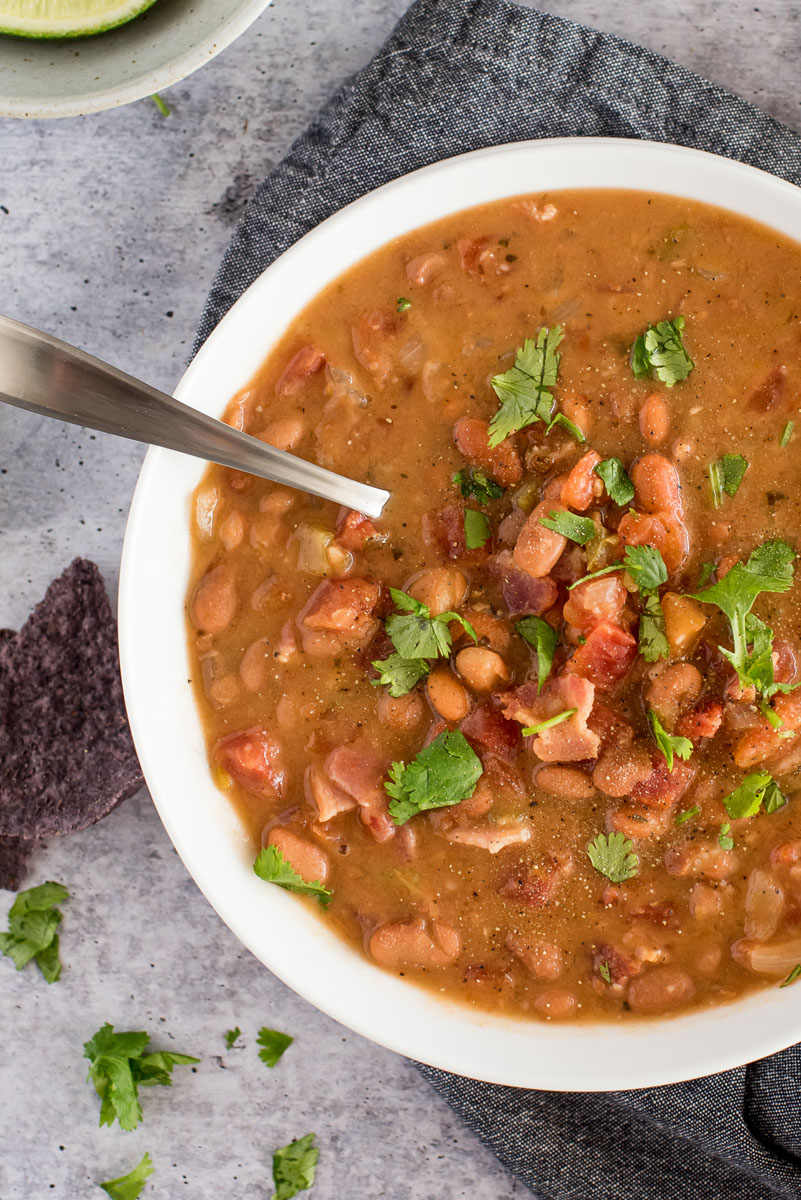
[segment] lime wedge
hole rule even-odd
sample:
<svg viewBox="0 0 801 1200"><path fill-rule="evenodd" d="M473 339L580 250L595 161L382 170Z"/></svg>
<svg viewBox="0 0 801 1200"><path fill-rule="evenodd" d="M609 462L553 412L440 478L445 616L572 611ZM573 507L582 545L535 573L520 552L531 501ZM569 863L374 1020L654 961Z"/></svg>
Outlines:
<svg viewBox="0 0 801 1200"><path fill-rule="evenodd" d="M31 38L63 38L88 36L106 31L131 20L152 6L155 0L0 0L0 34Z"/></svg>

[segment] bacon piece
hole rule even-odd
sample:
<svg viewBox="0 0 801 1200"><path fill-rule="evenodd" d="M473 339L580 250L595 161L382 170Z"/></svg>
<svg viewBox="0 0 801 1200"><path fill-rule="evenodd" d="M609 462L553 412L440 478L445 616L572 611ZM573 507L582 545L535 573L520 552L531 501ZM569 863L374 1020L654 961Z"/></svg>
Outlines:
<svg viewBox="0 0 801 1200"><path fill-rule="evenodd" d="M536 908L548 907L554 900L560 888L574 874L575 864L571 857L562 855L554 855L548 864L538 871L531 869L511 875L498 890L498 894L507 899Z"/></svg>
<svg viewBox="0 0 801 1200"><path fill-rule="evenodd" d="M518 452L513 442L508 437L494 447L489 446L489 428L487 422L478 418L468 417L460 417L453 426L452 437L459 451L470 464L483 470L504 487L515 486L522 477L522 466Z"/></svg>
<svg viewBox="0 0 801 1200"><path fill-rule="evenodd" d="M608 983L601 974L601 967L606 966L609 976L609 985L619 990L633 977L639 974L642 969L642 964L632 957L608 943L602 943L595 946L592 953L592 966L594 974L605 983Z"/></svg>
<svg viewBox="0 0 801 1200"><path fill-rule="evenodd" d="M351 744L337 747L329 754L325 764L326 775L333 785L354 799L360 810L360 817L377 841L383 842L394 836L395 827L388 813L388 797L383 785L386 772L386 759L378 753L370 743L363 739Z"/></svg>
<svg viewBox="0 0 801 1200"><path fill-rule="evenodd" d="M279 377L275 385L275 394L280 397L294 397L300 395L305 389L309 381L313 376L321 371L326 361L326 357L323 351L312 345L305 345L290 360Z"/></svg>
<svg viewBox="0 0 801 1200"><path fill-rule="evenodd" d="M563 609L564 620L586 634L602 621L619 625L619 619L626 602L628 594L618 573L581 583L572 589Z"/></svg>
<svg viewBox="0 0 801 1200"><path fill-rule="evenodd" d="M655 752L652 759L653 769L651 774L647 779L633 787L631 791L632 798L646 807L667 808L674 805L687 789L695 776L697 770L690 764L674 759L673 772L668 770L667 763L661 753Z"/></svg>
<svg viewBox="0 0 801 1200"><path fill-rule="evenodd" d="M422 515L422 533L424 542L429 548L444 558L472 563L478 563L486 558L491 548L491 539L483 546L468 550L466 546L464 524L464 505L451 504L439 509L430 510Z"/></svg>
<svg viewBox="0 0 801 1200"><path fill-rule="evenodd" d="M489 236L483 236L479 238L462 238L457 240L457 248L462 269L470 275L477 275L481 273L480 257L489 242Z"/></svg>
<svg viewBox="0 0 801 1200"><path fill-rule="evenodd" d="M304 778L304 785L307 800L316 808L319 819L324 823L345 812L351 811L357 807L356 800L343 789L330 780L320 763L314 763L307 768Z"/></svg>
<svg viewBox="0 0 801 1200"><path fill-rule="evenodd" d="M337 539L340 545L349 551L361 551L368 542L386 541L387 534L380 534L372 520L356 510L342 509L337 524Z"/></svg>
<svg viewBox="0 0 801 1200"><path fill-rule="evenodd" d="M668 847L665 852L665 869L669 875L682 877L689 876L720 881L727 879L736 865L737 857L732 850L725 850L716 842L688 841L680 845Z"/></svg>
<svg viewBox="0 0 801 1200"><path fill-rule="evenodd" d="M723 705L718 701L711 698L707 698L680 717L676 727L677 735L686 737L695 744L706 738L714 737L720 729L724 714Z"/></svg>
<svg viewBox="0 0 801 1200"><path fill-rule="evenodd" d="M284 791L285 773L281 760L282 754L280 745L268 729L254 726L248 730L233 732L219 740L213 750L213 760L251 794L280 799Z"/></svg>
<svg viewBox="0 0 801 1200"><path fill-rule="evenodd" d="M301 612L299 621L312 631L330 631L335 633L354 635L359 638L373 634L377 626L371 615L378 602L380 594L379 585L366 579L353 577L336 580L326 580L320 583Z"/></svg>
<svg viewBox="0 0 801 1200"><path fill-rule="evenodd" d="M594 471L595 466L602 461L600 455L591 450L584 454L571 470L561 490L561 499L563 504L579 512L584 512L593 502L603 495L603 482Z"/></svg>
<svg viewBox="0 0 801 1200"><path fill-rule="evenodd" d="M490 557L487 563L487 570L499 581L504 602L512 619L527 615L541 615L556 604L558 593L557 584L548 577L534 578L521 570L515 565L510 550L504 550Z"/></svg>
<svg viewBox="0 0 801 1200"><path fill-rule="evenodd" d="M785 389L787 376L786 367L780 365L773 368L763 381L752 392L747 402L747 407L753 411L766 413L772 409L783 397Z"/></svg>
<svg viewBox="0 0 801 1200"><path fill-rule="evenodd" d="M678 917L672 904L668 901L651 903L627 913L627 919L631 921L641 920L672 929L678 928L680 923Z"/></svg>
<svg viewBox="0 0 801 1200"><path fill-rule="evenodd" d="M602 691L608 691L619 683L629 671L637 655L637 644L633 636L619 626L603 620L590 631L584 644L579 646L566 665L565 671L588 680Z"/></svg>
<svg viewBox="0 0 801 1200"><path fill-rule="evenodd" d="M572 716L558 724L544 730L533 738L530 747L543 762L569 762L597 758L601 740L588 726L587 721L593 706L595 687L592 682L574 675L564 675L550 681L538 696L536 680L529 680L519 687L501 696L501 705L506 716L525 726L537 725L568 709L577 709Z"/></svg>
<svg viewBox="0 0 801 1200"><path fill-rule="evenodd" d="M507 719L490 701L476 705L460 724L461 731L474 748L478 747L497 755L504 759L512 759L517 755L520 744L520 731L514 721Z"/></svg>

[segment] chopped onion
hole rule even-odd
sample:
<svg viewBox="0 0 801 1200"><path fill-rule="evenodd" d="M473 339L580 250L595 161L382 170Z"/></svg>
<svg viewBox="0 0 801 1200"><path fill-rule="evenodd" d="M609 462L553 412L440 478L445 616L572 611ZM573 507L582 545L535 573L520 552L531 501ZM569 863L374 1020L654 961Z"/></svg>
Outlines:
<svg viewBox="0 0 801 1200"><path fill-rule="evenodd" d="M220 498L216 487L202 489L197 495L195 503L195 517L198 530L203 540L209 540L213 537L215 517Z"/></svg>
<svg viewBox="0 0 801 1200"><path fill-rule="evenodd" d="M801 961L801 938L797 937L776 943L759 943L744 939L735 942L731 948L732 956L739 963L758 973L780 976L786 976L793 967Z"/></svg>
<svg viewBox="0 0 801 1200"><path fill-rule="evenodd" d="M332 573L332 566L327 553L328 548L334 539L333 531L309 524L302 524L297 527L290 540L298 544L297 570L318 577L325 577Z"/></svg>

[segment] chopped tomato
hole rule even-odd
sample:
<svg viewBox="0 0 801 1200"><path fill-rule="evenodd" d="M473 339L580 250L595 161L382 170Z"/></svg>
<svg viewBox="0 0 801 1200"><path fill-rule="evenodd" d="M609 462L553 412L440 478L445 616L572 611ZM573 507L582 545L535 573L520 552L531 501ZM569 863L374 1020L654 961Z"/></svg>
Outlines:
<svg viewBox="0 0 801 1200"><path fill-rule="evenodd" d="M633 636L619 626L602 620L589 633L584 644L580 645L566 665L565 670L590 681L602 691L609 691L622 680L630 669L637 655L637 644Z"/></svg>

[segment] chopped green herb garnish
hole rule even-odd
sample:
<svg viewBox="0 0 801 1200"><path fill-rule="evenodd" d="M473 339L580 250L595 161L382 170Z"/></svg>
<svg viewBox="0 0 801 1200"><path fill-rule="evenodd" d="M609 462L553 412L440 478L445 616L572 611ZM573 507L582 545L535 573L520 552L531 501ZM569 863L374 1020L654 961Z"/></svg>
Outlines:
<svg viewBox="0 0 801 1200"><path fill-rule="evenodd" d="M647 593L657 590L659 586L667 581L667 570L660 551L654 547L626 545L623 560L587 575L570 585L569 590L587 581L621 570L626 570L641 592Z"/></svg>
<svg viewBox="0 0 801 1200"><path fill-rule="evenodd" d="M396 825L402 825L419 812L455 805L471 796L483 771L481 761L460 731L443 731L409 763L393 762L389 772L390 780L383 785L390 797L389 811Z"/></svg>
<svg viewBox="0 0 801 1200"><path fill-rule="evenodd" d="M149 1153L145 1153L140 1162L127 1175L98 1184L112 1200L138 1200L146 1181L154 1172L151 1158Z"/></svg>
<svg viewBox="0 0 801 1200"><path fill-rule="evenodd" d="M525 736L532 736L537 735L550 728L559 725L573 716L578 711L575 707L565 710L552 717L532 726L522 727L522 734Z"/></svg>
<svg viewBox="0 0 801 1200"><path fill-rule="evenodd" d="M672 386L688 377L695 365L685 349L682 338L685 322L683 315L671 320L662 321L650 327L636 339L631 352L631 367L636 378L652 377L668 386Z"/></svg>
<svg viewBox="0 0 801 1200"><path fill-rule="evenodd" d="M254 872L263 880L277 885L289 891L316 897L322 907L327 908L333 894L318 881L308 882L298 873L275 845L271 844L261 849L254 863Z"/></svg>
<svg viewBox="0 0 801 1200"><path fill-rule="evenodd" d="M781 448L785 448L787 445L793 433L794 427L794 421L790 420L785 426L779 443Z"/></svg>
<svg viewBox="0 0 801 1200"><path fill-rule="evenodd" d="M517 622L515 626L518 632L535 650L537 657L538 681L538 692L540 692L551 670L555 651L559 637L558 631L542 618L538 616L530 615Z"/></svg>
<svg viewBox="0 0 801 1200"><path fill-rule="evenodd" d="M689 739L669 734L663 727L655 710L650 710L648 714L658 748L664 757L669 771L672 772L674 768L674 755L685 761L690 758L693 750L693 744Z"/></svg>
<svg viewBox="0 0 801 1200"><path fill-rule="evenodd" d="M660 659L669 657L670 649L667 637L664 616L660 601L656 594L651 594L646 597L644 607L640 616L638 639L638 649L647 662L655 662Z"/></svg>
<svg viewBox="0 0 801 1200"><path fill-rule="evenodd" d="M8 932L0 933L0 952L13 960L17 970L21 970L33 958L48 983L56 982L61 974L58 927L62 919L61 913L55 906L69 898L69 892L60 883L47 882L41 885L19 892L12 905L8 915Z"/></svg>
<svg viewBox="0 0 801 1200"><path fill-rule="evenodd" d="M157 1051L145 1054L150 1035L143 1031L117 1033L111 1024L105 1023L84 1046L84 1057L90 1061L89 1075L101 1100L99 1125L111 1125L116 1119L123 1130L130 1131L143 1119L138 1097L138 1086L170 1086L173 1066L200 1062L198 1058L169 1051Z"/></svg>
<svg viewBox="0 0 801 1200"><path fill-rule="evenodd" d="M540 524L579 544L584 545L598 535L595 524L590 518L578 516L566 511L552 510L547 517L539 518Z"/></svg>
<svg viewBox="0 0 801 1200"><path fill-rule="evenodd" d="M398 297L396 306L397 312L402 313L408 310L412 304L411 300L405 297Z"/></svg>
<svg viewBox="0 0 801 1200"><path fill-rule="evenodd" d="M224 1035L224 1039L227 1049L231 1050L236 1042L241 1036L241 1030L238 1026L233 1029L226 1031Z"/></svg>
<svg viewBox="0 0 801 1200"><path fill-rule="evenodd" d="M721 848L728 851L732 849L734 845L734 841L731 835L731 824L727 822L721 825L718 837L718 841Z"/></svg>
<svg viewBox="0 0 801 1200"><path fill-rule="evenodd" d="M273 1180L275 1188L271 1200L291 1200L301 1191L310 1189L314 1182L316 1166L319 1152L314 1143L315 1133L310 1133L273 1152Z"/></svg>
<svg viewBox="0 0 801 1200"><path fill-rule="evenodd" d="M765 772L753 772L744 777L740 785L731 793L723 799L723 803L731 819L742 819L753 816L757 813L764 803L768 812L775 812L786 801L770 774ZM768 801L772 807L767 807Z"/></svg>
<svg viewBox="0 0 801 1200"><path fill-rule="evenodd" d="M602 480L608 494L615 504L622 506L629 504L634 496L634 486L624 467L622 462L619 458L613 457L599 463L594 467L594 471Z"/></svg>
<svg viewBox="0 0 801 1200"><path fill-rule="evenodd" d="M601 977L607 984L611 984L611 976L610 967L608 961L605 961L599 965L599 973Z"/></svg>
<svg viewBox="0 0 801 1200"><path fill-rule="evenodd" d="M787 977L779 986L784 987L788 986L797 980L801 974L801 963L797 963L791 970Z"/></svg>
<svg viewBox="0 0 801 1200"><path fill-rule="evenodd" d="M638 858L633 849L633 843L620 831L606 835L602 833L587 845L587 853L594 868L612 882L620 883L636 876L638 872Z"/></svg>
<svg viewBox="0 0 801 1200"><path fill-rule="evenodd" d="M764 809L770 815L786 805L788 801L787 797L782 793L777 783L772 780L768 785L764 792L763 801Z"/></svg>
<svg viewBox="0 0 801 1200"><path fill-rule="evenodd" d="M715 571L715 563L711 561L707 561L702 564L696 586L697 591L705 587L708 583Z"/></svg>
<svg viewBox="0 0 801 1200"><path fill-rule="evenodd" d="M559 426L563 428L581 444L585 444L586 440L584 433L578 425L567 417L564 413L558 412L554 416L548 426L546 433L550 432L552 428Z"/></svg>
<svg viewBox="0 0 801 1200"><path fill-rule="evenodd" d="M163 117L168 117L171 113L171 109L160 95L157 93L150 96L159 111Z"/></svg>
<svg viewBox="0 0 801 1200"><path fill-rule="evenodd" d="M257 1036L257 1043L261 1048L258 1053L261 1060L270 1068L274 1068L294 1039L292 1036L262 1026Z"/></svg>
<svg viewBox="0 0 801 1200"><path fill-rule="evenodd" d="M419 659L445 657L449 654L452 640L449 628L451 622L458 621L473 640L477 640L474 629L467 620L455 612L445 612L432 618L429 607L398 589L389 588L393 601L402 614L391 614L386 620L386 630L398 654L405 659Z"/></svg>
<svg viewBox="0 0 801 1200"><path fill-rule="evenodd" d="M453 481L460 489L463 498L473 498L482 505L487 505L492 501L502 497L504 489L492 480L480 469L471 467L462 472L458 472L453 475Z"/></svg>
<svg viewBox="0 0 801 1200"><path fill-rule="evenodd" d="M720 507L724 494L734 497L738 491L749 465L748 461L743 455L733 455L725 454L718 460L710 464L709 475L712 491L714 508Z"/></svg>
<svg viewBox="0 0 801 1200"><path fill-rule="evenodd" d="M492 387L501 403L489 425L489 445L494 448L508 436L538 421L543 421L551 428L555 401L550 389L556 385L561 355L556 351L563 338L562 326L557 325L551 329L544 327L539 330L536 339L526 339L523 346L517 349L514 367L492 379Z"/></svg>
<svg viewBox="0 0 801 1200"><path fill-rule="evenodd" d="M383 660L373 660L372 665L379 673L379 678L371 680L372 686L387 686L390 696L397 698L406 694L412 690L421 679L429 673L430 665L426 660L417 658L405 658L395 653Z"/></svg>
<svg viewBox="0 0 801 1200"><path fill-rule="evenodd" d="M464 508L464 524L465 544L468 550L482 548L492 535L489 519L483 512L470 508Z"/></svg>
<svg viewBox="0 0 801 1200"><path fill-rule="evenodd" d="M675 823L679 825L683 824L694 817L700 814L700 808L697 804L678 814L675 819Z"/></svg>

